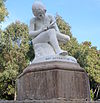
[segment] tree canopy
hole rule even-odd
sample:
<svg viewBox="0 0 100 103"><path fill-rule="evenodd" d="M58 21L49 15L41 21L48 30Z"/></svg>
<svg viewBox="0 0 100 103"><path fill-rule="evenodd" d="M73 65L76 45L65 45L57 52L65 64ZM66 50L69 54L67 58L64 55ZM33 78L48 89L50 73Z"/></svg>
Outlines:
<svg viewBox="0 0 100 103"><path fill-rule="evenodd" d="M28 29L27 25L24 24L19 22L18 20L17 22L10 24L5 30L2 34L1 36L1 40L0 44L1 46L0 53L1 51L0 56L0 98L3 99L12 99L14 98L15 88L15 84L17 76L18 76L29 63L30 62L29 60L29 56L28 58L27 54L29 50L29 44Z"/></svg>
<svg viewBox="0 0 100 103"><path fill-rule="evenodd" d="M4 3L6 1L4 0L0 0L0 24L3 20L4 21L5 18L8 14L7 10Z"/></svg>

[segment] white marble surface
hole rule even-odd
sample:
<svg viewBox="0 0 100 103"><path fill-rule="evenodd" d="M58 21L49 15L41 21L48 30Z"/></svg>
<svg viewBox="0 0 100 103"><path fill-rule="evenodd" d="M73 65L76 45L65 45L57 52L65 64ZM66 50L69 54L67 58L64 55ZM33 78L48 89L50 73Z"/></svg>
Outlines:
<svg viewBox="0 0 100 103"><path fill-rule="evenodd" d="M62 50L59 45L59 42L58 41L65 43L70 40L70 37L67 35L60 33L60 32L56 23L56 22L55 18L51 15L46 14L46 9L44 5L40 2L35 1L32 7L32 10L35 17L34 17L30 20L29 33L29 34L32 39L33 46L35 53L35 60L34 58L33 63L38 62L46 61L51 60L64 60L65 62L65 58L68 61L73 61L74 60L76 62L74 58L73 60L72 59L73 57L68 56L68 55L67 51ZM50 59L47 59L48 58ZM61 58L63 59L60 59Z"/></svg>
<svg viewBox="0 0 100 103"><path fill-rule="evenodd" d="M74 57L66 55L67 56L60 55L55 53L51 45L46 43L39 43L35 45L34 44L35 52L35 58L32 62L32 63L36 63L48 61L63 61L77 63L77 61Z"/></svg>
<svg viewBox="0 0 100 103"><path fill-rule="evenodd" d="M42 57L34 59L32 62L33 63L45 62L48 61L46 62L51 61L61 61L68 62L77 63L77 61L74 57L66 55L67 56L57 55L50 55L48 56Z"/></svg>

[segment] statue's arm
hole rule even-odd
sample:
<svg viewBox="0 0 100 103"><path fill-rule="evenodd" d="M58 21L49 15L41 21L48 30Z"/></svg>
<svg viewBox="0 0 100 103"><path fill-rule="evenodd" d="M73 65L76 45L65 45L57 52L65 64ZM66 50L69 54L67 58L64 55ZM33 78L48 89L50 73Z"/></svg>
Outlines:
<svg viewBox="0 0 100 103"><path fill-rule="evenodd" d="M50 18L52 23L55 22L53 26L54 29L58 32L60 32L58 27L56 23L56 19L53 17L55 16L49 15L49 19Z"/></svg>
<svg viewBox="0 0 100 103"><path fill-rule="evenodd" d="M35 38L37 36L42 32L43 32L43 29L35 30L35 25L34 27L35 23L35 20L33 19L30 20L29 31L29 35L31 38Z"/></svg>

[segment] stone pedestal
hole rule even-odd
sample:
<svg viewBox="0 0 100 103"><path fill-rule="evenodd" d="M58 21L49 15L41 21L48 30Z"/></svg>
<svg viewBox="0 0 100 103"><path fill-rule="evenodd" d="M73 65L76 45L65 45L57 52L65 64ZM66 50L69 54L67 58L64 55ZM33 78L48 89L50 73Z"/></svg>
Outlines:
<svg viewBox="0 0 100 103"><path fill-rule="evenodd" d="M9 101L5 100L7 101L4 100L0 101L0 103L100 103L100 101L85 101L81 100L69 101L62 100L58 100L52 99L54 100L25 100L19 101L15 101L11 100L13 101Z"/></svg>
<svg viewBox="0 0 100 103"><path fill-rule="evenodd" d="M27 67L19 77L18 76L17 83L17 99L20 100L41 100L58 99L63 99L67 101L72 100L90 100L89 84L89 80L87 75L83 68L82 68L76 63L74 63L54 61L52 63L52 61L50 62L46 62L33 64Z"/></svg>

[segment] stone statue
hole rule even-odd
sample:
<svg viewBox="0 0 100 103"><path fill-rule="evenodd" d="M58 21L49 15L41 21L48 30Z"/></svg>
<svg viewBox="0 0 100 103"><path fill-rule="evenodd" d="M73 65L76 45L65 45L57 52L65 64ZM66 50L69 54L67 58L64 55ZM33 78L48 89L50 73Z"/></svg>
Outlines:
<svg viewBox="0 0 100 103"><path fill-rule="evenodd" d="M46 14L46 9L44 5L40 2L39 1L35 1L33 5L32 6L32 10L35 17L34 17L30 20L29 33L29 34L32 39L32 41L35 53L35 60L34 58L33 63L38 62L46 61L56 59L64 59L65 61L69 59L70 59L75 62L76 62L75 58L71 57L69 57L67 51L62 50L59 45L58 41L64 42L64 43L70 40L70 37L67 35L60 33L60 32L56 23L56 22L55 18L51 15Z"/></svg>

